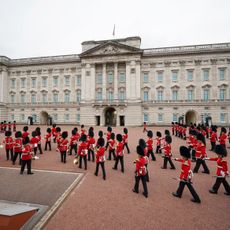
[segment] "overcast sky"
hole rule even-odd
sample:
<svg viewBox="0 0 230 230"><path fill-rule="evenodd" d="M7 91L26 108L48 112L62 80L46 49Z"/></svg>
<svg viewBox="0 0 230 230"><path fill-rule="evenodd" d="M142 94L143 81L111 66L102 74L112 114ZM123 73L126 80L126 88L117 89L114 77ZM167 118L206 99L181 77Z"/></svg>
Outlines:
<svg viewBox="0 0 230 230"><path fill-rule="evenodd" d="M149 48L171 46L211 43L230 42L230 0L121 0L0 0L0 54L13 58L73 54L77 54L81 53L81 42L89 40L102 40L114 38L122 38L132 36L140 36L142 40L141 48ZM115 24L115 37L112 36L114 24Z"/></svg>

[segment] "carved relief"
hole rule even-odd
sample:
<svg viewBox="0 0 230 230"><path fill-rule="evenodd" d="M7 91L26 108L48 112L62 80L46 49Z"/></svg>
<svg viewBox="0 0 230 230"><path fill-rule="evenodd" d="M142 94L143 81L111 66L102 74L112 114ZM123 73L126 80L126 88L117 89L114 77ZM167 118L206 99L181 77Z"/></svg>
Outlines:
<svg viewBox="0 0 230 230"><path fill-rule="evenodd" d="M202 60L194 60L196 66L197 65L201 65Z"/></svg>
<svg viewBox="0 0 230 230"><path fill-rule="evenodd" d="M211 60L211 64L216 65L217 63L217 59L211 59L210 62Z"/></svg>
<svg viewBox="0 0 230 230"><path fill-rule="evenodd" d="M110 54L119 53L120 51L118 47L112 46L110 45L104 48L104 49L99 52L102 54Z"/></svg>

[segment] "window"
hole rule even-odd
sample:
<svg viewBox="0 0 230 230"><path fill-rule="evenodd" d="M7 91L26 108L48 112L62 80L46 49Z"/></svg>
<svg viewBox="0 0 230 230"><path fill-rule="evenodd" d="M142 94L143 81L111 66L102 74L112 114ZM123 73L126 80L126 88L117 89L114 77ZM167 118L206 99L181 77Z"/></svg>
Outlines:
<svg viewBox="0 0 230 230"><path fill-rule="evenodd" d="M219 96L220 101L221 100L225 100L226 96L226 90L224 89L220 89Z"/></svg>
<svg viewBox="0 0 230 230"><path fill-rule="evenodd" d="M194 100L194 90L190 90L192 89L188 90L188 100L190 101Z"/></svg>
<svg viewBox="0 0 230 230"><path fill-rule="evenodd" d="M100 90L98 90L96 94L96 100L101 101L102 99L102 91Z"/></svg>
<svg viewBox="0 0 230 230"><path fill-rule="evenodd" d="M163 115L164 114L160 113L158 115L158 122L163 122Z"/></svg>
<svg viewBox="0 0 230 230"><path fill-rule="evenodd" d="M220 121L221 123L225 123L225 113L220 113Z"/></svg>
<svg viewBox="0 0 230 230"><path fill-rule="evenodd" d="M113 83L113 73L110 72L108 75L108 83L111 84Z"/></svg>
<svg viewBox="0 0 230 230"><path fill-rule="evenodd" d="M148 83L149 82L149 78L148 73L144 73L143 77L143 81L144 83Z"/></svg>
<svg viewBox="0 0 230 230"><path fill-rule="evenodd" d="M70 93L69 92L65 92L65 96L64 101L65 103L69 103L70 101Z"/></svg>
<svg viewBox="0 0 230 230"><path fill-rule="evenodd" d="M113 93L114 92L110 91L108 93L108 99L109 101L113 101Z"/></svg>
<svg viewBox="0 0 230 230"><path fill-rule="evenodd" d="M119 95L119 100L122 101L126 100L125 99L125 91L123 90L119 90L119 94L118 97Z"/></svg>
<svg viewBox="0 0 230 230"><path fill-rule="evenodd" d="M148 91L144 91L144 101L148 101L149 99Z"/></svg>
<svg viewBox="0 0 230 230"><path fill-rule="evenodd" d="M43 77L42 80L42 87L47 87L47 77Z"/></svg>
<svg viewBox="0 0 230 230"><path fill-rule="evenodd" d="M53 87L58 87L58 76L54 76L53 79Z"/></svg>
<svg viewBox="0 0 230 230"><path fill-rule="evenodd" d="M13 95L15 94L11 95L11 103L15 103L15 95Z"/></svg>
<svg viewBox="0 0 230 230"><path fill-rule="evenodd" d="M42 95L42 101L43 103L47 103L48 99L47 101L47 95L48 94L44 93Z"/></svg>
<svg viewBox="0 0 230 230"><path fill-rule="evenodd" d="M102 84L102 73L98 73L97 76L97 82L96 80L97 84Z"/></svg>
<svg viewBox="0 0 230 230"><path fill-rule="evenodd" d="M157 80L158 82L162 82L163 80L163 72L157 72Z"/></svg>
<svg viewBox="0 0 230 230"><path fill-rule="evenodd" d="M53 114L53 119L56 123L58 119L58 114Z"/></svg>
<svg viewBox="0 0 230 230"><path fill-rule="evenodd" d="M158 101L162 101L163 99L163 91L162 90L158 90L157 93L157 99Z"/></svg>
<svg viewBox="0 0 230 230"><path fill-rule="evenodd" d="M173 90L172 93L172 100L176 101L177 99L178 101L178 91L177 90Z"/></svg>
<svg viewBox="0 0 230 230"><path fill-rule="evenodd" d="M68 122L69 120L69 114L65 114L64 118L65 122Z"/></svg>
<svg viewBox="0 0 230 230"><path fill-rule="evenodd" d="M81 75L78 75L77 78L77 86L81 86Z"/></svg>
<svg viewBox="0 0 230 230"><path fill-rule="evenodd" d="M21 121L25 121L25 114L21 114Z"/></svg>
<svg viewBox="0 0 230 230"><path fill-rule="evenodd" d="M125 73L121 72L120 74L119 72L119 82L122 82L120 83L125 82Z"/></svg>
<svg viewBox="0 0 230 230"><path fill-rule="evenodd" d="M56 103L58 102L58 93L54 93L53 96L53 102Z"/></svg>
<svg viewBox="0 0 230 230"><path fill-rule="evenodd" d="M70 76L65 76L65 86L70 86Z"/></svg>
<svg viewBox="0 0 230 230"><path fill-rule="evenodd" d="M36 114L32 114L33 123L34 121L36 124L37 120L37 115Z"/></svg>
<svg viewBox="0 0 230 230"><path fill-rule="evenodd" d="M172 122L173 120L173 122L177 122L178 121L178 117L177 114L173 114Z"/></svg>
<svg viewBox="0 0 230 230"><path fill-rule="evenodd" d="M225 80L225 69L221 68L223 69L219 69L219 80Z"/></svg>
<svg viewBox="0 0 230 230"><path fill-rule="evenodd" d="M16 83L15 79L11 79L11 88L14 89L15 87L15 81Z"/></svg>
<svg viewBox="0 0 230 230"><path fill-rule="evenodd" d="M32 104L36 103L36 96L37 95L33 94L31 96L31 102Z"/></svg>
<svg viewBox="0 0 230 230"><path fill-rule="evenodd" d="M209 79L209 69L203 69L203 79L204 81L208 81Z"/></svg>
<svg viewBox="0 0 230 230"><path fill-rule="evenodd" d="M193 70L187 70L187 80L189 81L193 81Z"/></svg>
<svg viewBox="0 0 230 230"><path fill-rule="evenodd" d="M80 114L77 114L77 122L80 123Z"/></svg>
<svg viewBox="0 0 230 230"><path fill-rule="evenodd" d="M26 79L24 78L22 78L21 81L21 88L25 88L26 83Z"/></svg>
<svg viewBox="0 0 230 230"><path fill-rule="evenodd" d="M21 96L21 103L25 103L25 95L23 93Z"/></svg>
<svg viewBox="0 0 230 230"><path fill-rule="evenodd" d="M15 118L14 114L11 114L11 121L14 121L15 119Z"/></svg>
<svg viewBox="0 0 230 230"><path fill-rule="evenodd" d="M149 122L149 117L147 113L144 113L144 122L148 122L147 123Z"/></svg>
<svg viewBox="0 0 230 230"><path fill-rule="evenodd" d="M203 100L207 100L205 101L209 100L209 89L204 89L203 94Z"/></svg>
<svg viewBox="0 0 230 230"><path fill-rule="evenodd" d="M36 88L36 78L32 78L31 81L31 86L32 88Z"/></svg>
<svg viewBox="0 0 230 230"><path fill-rule="evenodd" d="M78 90L77 93L77 99L76 97L78 104L81 100L81 91Z"/></svg>
<svg viewBox="0 0 230 230"><path fill-rule="evenodd" d="M176 71L172 71L172 80L173 82L177 82L178 80L178 72Z"/></svg>

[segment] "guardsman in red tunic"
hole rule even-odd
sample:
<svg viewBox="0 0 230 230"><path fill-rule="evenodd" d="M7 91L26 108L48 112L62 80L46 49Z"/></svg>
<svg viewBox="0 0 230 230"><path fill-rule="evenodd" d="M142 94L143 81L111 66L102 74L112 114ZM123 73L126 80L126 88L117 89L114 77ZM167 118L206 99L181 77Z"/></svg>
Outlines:
<svg viewBox="0 0 230 230"><path fill-rule="evenodd" d="M5 140L4 138L3 143L5 143L6 156L7 160L9 160L9 156L12 161L13 161L13 152L14 142L12 137L11 136L12 132L11 134L11 131L6 131L5 134Z"/></svg>
<svg viewBox="0 0 230 230"><path fill-rule="evenodd" d="M99 165L101 165L102 170L103 174L103 179L106 180L105 163L106 158L105 155L105 151L104 142L105 142L103 138L99 138L98 143L99 147L96 152L96 167L95 176L98 176Z"/></svg>
<svg viewBox="0 0 230 230"><path fill-rule="evenodd" d="M8 126L7 124L8 128L8 131L11 131L11 126L12 126L11 122L8 122Z"/></svg>
<svg viewBox="0 0 230 230"><path fill-rule="evenodd" d="M111 160L113 154L113 159L116 160L115 149L115 133L111 133L111 135L109 141L109 153L108 160Z"/></svg>
<svg viewBox="0 0 230 230"><path fill-rule="evenodd" d="M37 137L37 133L38 132L34 131L32 133L32 138L30 140L31 147L34 152L35 157L37 153L37 149L39 140Z"/></svg>
<svg viewBox="0 0 230 230"><path fill-rule="evenodd" d="M192 180L191 162L189 159L190 157L190 152L188 148L184 146L181 146L180 149L180 154L182 157L182 159L177 158L173 159L182 163L181 168L180 181L179 186L177 190L177 192L171 194L176 197L181 198L185 185L187 185L187 186L193 197L194 198L190 200L197 203L200 203L201 201L198 195L194 189L192 185L191 178Z"/></svg>
<svg viewBox="0 0 230 230"><path fill-rule="evenodd" d="M149 182L149 179L148 166L149 161L148 148L144 139L139 139L139 143L138 143L140 147L142 147L144 151L144 157L146 161L145 162L145 166L147 170L146 177L146 181Z"/></svg>
<svg viewBox="0 0 230 230"><path fill-rule="evenodd" d="M99 148L98 141L100 138L103 138L103 131L100 130L98 133L98 139L96 145L97 148Z"/></svg>
<svg viewBox="0 0 230 230"><path fill-rule="evenodd" d="M56 143L56 124L53 124L52 126L51 133L52 131L53 142Z"/></svg>
<svg viewBox="0 0 230 230"><path fill-rule="evenodd" d="M112 130L112 129L109 125L107 128L107 133L106 137L107 141L106 146L106 151L109 145L109 141L111 136Z"/></svg>
<svg viewBox="0 0 230 230"><path fill-rule="evenodd" d="M219 157L213 158L206 158L206 160L215 161L217 162L216 181L211 190L209 190L210 193L217 194L218 192L218 190L222 182L225 189L226 190L225 195L230 195L230 187L226 179L227 176L229 175L227 161L223 158L227 156L227 150L221 145L217 145L215 149L215 151L218 156Z"/></svg>
<svg viewBox="0 0 230 230"><path fill-rule="evenodd" d="M124 174L124 143L122 137L122 135L121 134L117 134L116 137L118 144L117 142L116 151L116 159L115 164L113 168L115 170L117 170L118 162L120 161L121 166L121 170Z"/></svg>
<svg viewBox="0 0 230 230"><path fill-rule="evenodd" d="M172 135L176 134L175 133L175 125L173 121L171 124Z"/></svg>
<svg viewBox="0 0 230 230"><path fill-rule="evenodd" d="M141 146L137 146L136 149L136 151L138 155L138 160L137 158L134 162L136 166L135 169L135 183L134 187L132 191L136 193L139 193L139 185L140 179L142 182L144 191L143 194L147 199L148 195L148 192L147 185L146 181L147 169L145 165L146 165L146 161L145 157L144 150Z"/></svg>
<svg viewBox="0 0 230 230"><path fill-rule="evenodd" d="M156 139L156 153L160 153L161 154L162 153L161 148L161 139L162 135L161 132L157 131L156 134L157 138Z"/></svg>
<svg viewBox="0 0 230 230"><path fill-rule="evenodd" d="M148 131L147 128L147 123L145 121L143 124L143 133Z"/></svg>
<svg viewBox="0 0 230 230"><path fill-rule="evenodd" d="M84 160L85 170L87 170L87 159L88 151L87 147L88 147L87 141L87 137L84 133L81 137L81 142L78 148L78 154L80 158L79 163L79 168L82 168L82 159Z"/></svg>
<svg viewBox="0 0 230 230"><path fill-rule="evenodd" d="M211 147L210 151L215 151L215 149L217 138L217 131L214 125L212 128L212 132L211 132L210 136L209 140L210 138Z"/></svg>
<svg viewBox="0 0 230 230"><path fill-rule="evenodd" d="M146 142L147 147L148 151L147 153L148 157L151 155L153 161L156 161L156 158L153 152L153 133L150 129L147 133L148 139Z"/></svg>
<svg viewBox="0 0 230 230"><path fill-rule="evenodd" d="M59 144L62 137L61 136L61 128L60 127L56 127L56 131L55 136L57 137L55 137L57 145L57 149L59 146Z"/></svg>
<svg viewBox="0 0 230 230"><path fill-rule="evenodd" d="M223 127L222 126L220 135L219 139L220 145L222 145L225 149L226 147L227 134L226 136L227 131L225 127Z"/></svg>
<svg viewBox="0 0 230 230"><path fill-rule="evenodd" d="M43 150L47 151L47 146L49 146L49 151L51 151L51 139L52 133L51 135L52 131L51 128L47 128L47 132L45 136L45 149Z"/></svg>
<svg viewBox="0 0 230 230"><path fill-rule="evenodd" d="M91 154L92 156L92 161L94 162L95 160L95 155L94 151L95 147L95 143L94 132L92 130L89 132L88 145L88 161L90 161L91 159Z"/></svg>
<svg viewBox="0 0 230 230"><path fill-rule="evenodd" d="M22 148L23 144L22 142L23 138L22 140L22 135L21 131L17 131L15 134L14 147L14 155L13 160L13 164L14 166L18 156L19 154L19 163L21 166L21 160Z"/></svg>
<svg viewBox="0 0 230 230"><path fill-rule="evenodd" d="M13 124L13 132L16 132L16 121L14 121Z"/></svg>
<svg viewBox="0 0 230 230"><path fill-rule="evenodd" d="M72 130L72 135L70 139L69 151L69 155L72 155L72 151L74 150L76 156L77 152L77 142L79 138L79 136L75 134L77 134L77 133L75 129Z"/></svg>
<svg viewBox="0 0 230 230"><path fill-rule="evenodd" d="M163 148L162 148L164 151L164 162L162 167L160 168L165 169L167 169L167 163L168 161L171 167L171 169L175 169L175 167L172 161L171 156L172 158L171 144L172 140L171 136L167 135L165 138L165 144Z"/></svg>
<svg viewBox="0 0 230 230"><path fill-rule="evenodd" d="M24 141L25 137L29 136L28 127L29 126L25 126L24 125L23 130L22 137Z"/></svg>
<svg viewBox="0 0 230 230"><path fill-rule="evenodd" d="M29 143L30 143L29 137L27 136L26 136L23 141L24 146L22 150L22 155L21 157L22 161L20 174L23 174L26 164L27 166L27 174L34 174L31 171L32 155L32 151L31 147Z"/></svg>
<svg viewBox="0 0 230 230"><path fill-rule="evenodd" d="M123 138L124 146L125 149L125 146L129 155L130 151L128 144L128 130L129 129L125 128L123 130L124 133L122 137Z"/></svg>
<svg viewBox="0 0 230 230"><path fill-rule="evenodd" d="M205 158L207 157L206 152L206 147L205 136L204 138L203 134L199 133L197 135L198 144L197 142L196 151L196 164L194 168L193 173L198 173L198 171L200 167L201 163L204 169L204 171L202 173L210 174L209 168L207 166L204 159Z"/></svg>
<svg viewBox="0 0 230 230"><path fill-rule="evenodd" d="M67 136L68 138L68 132L64 131L63 133L62 131L62 138L60 140L59 145L59 149L61 158L61 162L66 163L66 155L68 147L67 148L68 142Z"/></svg>
<svg viewBox="0 0 230 230"><path fill-rule="evenodd" d="M80 136L83 137L81 136L86 134L86 131L83 123L81 126L81 131Z"/></svg>
<svg viewBox="0 0 230 230"><path fill-rule="evenodd" d="M41 135L40 127L37 127L36 129L37 137L39 141L38 142L38 149L40 154L44 154L43 153L41 145L41 138L42 140Z"/></svg>

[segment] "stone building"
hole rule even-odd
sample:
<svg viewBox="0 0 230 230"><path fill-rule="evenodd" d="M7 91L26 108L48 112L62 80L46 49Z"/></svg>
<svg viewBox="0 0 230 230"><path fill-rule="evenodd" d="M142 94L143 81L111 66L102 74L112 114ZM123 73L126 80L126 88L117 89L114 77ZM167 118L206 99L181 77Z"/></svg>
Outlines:
<svg viewBox="0 0 230 230"><path fill-rule="evenodd" d="M211 44L160 48L141 49L141 37L129 37L122 39L95 41L87 41L82 43L82 54L31 58L13 59L0 55L0 120L15 120L19 123L26 123L29 116L33 117L34 122L45 124L50 116L55 123L70 123L92 125L125 125L129 126L140 125L145 121L152 125L166 125L181 118L185 123L205 121L206 117L211 117L214 124L229 125L230 119L230 43Z"/></svg>

